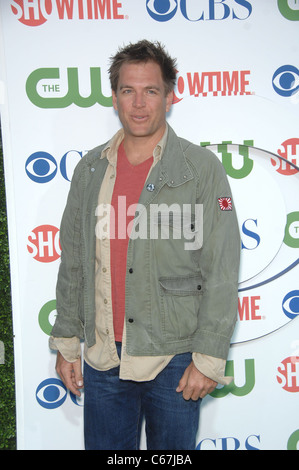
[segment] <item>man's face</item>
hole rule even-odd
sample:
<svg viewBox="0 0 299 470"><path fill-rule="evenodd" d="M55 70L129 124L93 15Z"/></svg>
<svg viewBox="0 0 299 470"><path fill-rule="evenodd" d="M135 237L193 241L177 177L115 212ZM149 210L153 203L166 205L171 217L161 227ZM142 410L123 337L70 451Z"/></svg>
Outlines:
<svg viewBox="0 0 299 470"><path fill-rule="evenodd" d="M114 109L118 111L119 117L127 137L156 137L158 142L163 135L165 128L165 116L171 106L173 97L173 93L165 94L165 88L160 67L155 62L148 62L146 63L127 63L122 65L120 69L118 85L116 93L112 92Z"/></svg>

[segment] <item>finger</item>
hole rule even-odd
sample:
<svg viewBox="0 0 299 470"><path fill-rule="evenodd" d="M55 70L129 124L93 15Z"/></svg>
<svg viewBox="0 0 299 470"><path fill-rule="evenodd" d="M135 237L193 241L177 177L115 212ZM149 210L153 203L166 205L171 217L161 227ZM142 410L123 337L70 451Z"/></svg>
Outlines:
<svg viewBox="0 0 299 470"><path fill-rule="evenodd" d="M190 371L190 364L185 370L180 380L177 389L176 387L176 392L182 392L185 388L188 382L189 375Z"/></svg>
<svg viewBox="0 0 299 470"><path fill-rule="evenodd" d="M185 398L183 399L195 401L202 399L207 395L207 391L203 390L198 390L198 388L197 388L188 391L187 389L186 394L184 390L183 397Z"/></svg>
<svg viewBox="0 0 299 470"><path fill-rule="evenodd" d="M74 370L72 370L71 373L70 377L67 377L66 380L66 385L69 390L74 394L79 397L81 396L81 393L79 389L83 387L83 381L81 373L80 375L78 376L82 378L77 378Z"/></svg>
<svg viewBox="0 0 299 470"><path fill-rule="evenodd" d="M77 387L74 379L73 376L74 375L71 368L67 368L62 371L61 372L60 376L63 382L67 389L71 392L76 395L78 395L78 387Z"/></svg>
<svg viewBox="0 0 299 470"><path fill-rule="evenodd" d="M71 376L66 379L66 383L65 384L68 389L75 395L79 397L81 396L81 393L74 377L74 374L71 375Z"/></svg>
<svg viewBox="0 0 299 470"><path fill-rule="evenodd" d="M179 382L177 389L176 387L176 392L181 392L185 389L187 382L187 375L185 371L182 377Z"/></svg>
<svg viewBox="0 0 299 470"><path fill-rule="evenodd" d="M186 387L185 388L183 391L183 398L187 401L191 399L193 395L193 390L190 390L190 388Z"/></svg>
<svg viewBox="0 0 299 470"><path fill-rule="evenodd" d="M81 367L81 361L79 358L73 365L73 370L75 383L78 388L79 388L83 387L83 379Z"/></svg>
<svg viewBox="0 0 299 470"><path fill-rule="evenodd" d="M205 385L199 393L199 395L198 393L199 398L203 399L205 397L209 394L213 392L217 385L217 382L216 382L209 380L210 381L206 384Z"/></svg>
<svg viewBox="0 0 299 470"><path fill-rule="evenodd" d="M191 400L196 401L199 399L203 399L209 392L210 394L210 390L207 385L207 384L200 382L202 383L197 383L189 382L185 388L183 392L183 396L185 400Z"/></svg>
<svg viewBox="0 0 299 470"><path fill-rule="evenodd" d="M68 389L74 394L81 397L81 393L78 391L78 387L73 377L75 376L74 368L74 364L66 361L60 353L57 354L56 370L67 389ZM80 365L81 364L81 360L79 360L75 362L80 362ZM81 369L81 365L80 366L80 371Z"/></svg>

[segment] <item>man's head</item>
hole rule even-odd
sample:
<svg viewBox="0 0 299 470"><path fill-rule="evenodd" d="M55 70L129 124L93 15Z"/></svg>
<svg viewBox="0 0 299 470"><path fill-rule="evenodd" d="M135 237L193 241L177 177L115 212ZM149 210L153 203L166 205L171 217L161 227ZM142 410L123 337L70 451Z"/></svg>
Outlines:
<svg viewBox="0 0 299 470"><path fill-rule="evenodd" d="M110 82L112 90L116 93L118 85L120 69L122 65L130 63L142 63L153 62L159 65L161 72L165 88L165 95L173 91L176 81L176 60L171 58L159 42L154 43L146 40L142 40L134 44L130 44L119 50L111 59L111 65L109 69Z"/></svg>

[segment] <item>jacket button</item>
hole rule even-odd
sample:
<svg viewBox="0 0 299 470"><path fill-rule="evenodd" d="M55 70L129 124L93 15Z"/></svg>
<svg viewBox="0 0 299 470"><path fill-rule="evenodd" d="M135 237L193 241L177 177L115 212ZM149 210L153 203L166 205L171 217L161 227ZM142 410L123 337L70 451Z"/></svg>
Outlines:
<svg viewBox="0 0 299 470"><path fill-rule="evenodd" d="M201 290L201 285L198 285L197 288L197 290Z"/></svg>
<svg viewBox="0 0 299 470"><path fill-rule="evenodd" d="M129 273L133 273L133 268L130 268L129 271Z"/></svg>
<svg viewBox="0 0 299 470"><path fill-rule="evenodd" d="M133 323L134 321L134 319L130 318L128 320L129 323Z"/></svg>

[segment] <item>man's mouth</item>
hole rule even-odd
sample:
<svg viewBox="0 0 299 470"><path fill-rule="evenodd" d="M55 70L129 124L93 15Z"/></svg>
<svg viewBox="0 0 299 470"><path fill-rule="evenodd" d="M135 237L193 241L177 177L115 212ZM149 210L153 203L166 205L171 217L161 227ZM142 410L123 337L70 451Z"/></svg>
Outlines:
<svg viewBox="0 0 299 470"><path fill-rule="evenodd" d="M134 121L138 121L141 122L147 119L147 116L145 116L133 115L132 118Z"/></svg>

